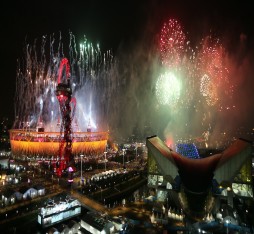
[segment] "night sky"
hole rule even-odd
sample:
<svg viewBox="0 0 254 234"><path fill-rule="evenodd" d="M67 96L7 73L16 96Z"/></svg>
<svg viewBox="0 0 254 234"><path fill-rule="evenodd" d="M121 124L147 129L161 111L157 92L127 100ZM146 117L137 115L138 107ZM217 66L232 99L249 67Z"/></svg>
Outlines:
<svg viewBox="0 0 254 234"><path fill-rule="evenodd" d="M152 0L110 1L87 0L79 1L53 1L9 1L6 7L2 7L0 18L1 30L1 68L0 117L8 117L14 120L14 109L13 105L15 90L15 80L17 64L17 59L21 57L25 44L25 40L32 41L43 36L61 31L63 35L71 31L75 34L78 39L86 35L91 41L99 42L102 48L112 49L116 54L120 46L126 53L143 39L145 34L155 33L157 28L161 27L162 22L170 17L174 17L181 21L186 31L191 32L190 35L192 41L198 40L198 36L213 30L219 34L226 34L227 46L228 53L235 53L239 54L240 42L243 37L245 41L245 50L237 57L239 64L244 62L249 63L253 62L254 37L254 15L252 11L251 1L173 1L169 0L159 1ZM247 88L245 101L252 103L247 107L253 107L252 102L253 82L249 80L245 85L245 81L239 85L240 89ZM254 79L253 67L249 73L249 79ZM253 108L248 110L249 115L254 113ZM253 58L246 61L247 55ZM248 65L248 70L252 67Z"/></svg>

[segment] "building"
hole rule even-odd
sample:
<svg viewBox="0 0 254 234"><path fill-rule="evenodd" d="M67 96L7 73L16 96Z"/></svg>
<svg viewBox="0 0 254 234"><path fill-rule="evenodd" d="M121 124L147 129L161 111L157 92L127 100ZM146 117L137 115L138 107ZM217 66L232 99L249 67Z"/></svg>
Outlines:
<svg viewBox="0 0 254 234"><path fill-rule="evenodd" d="M186 215L195 219L202 219L213 209L216 203L215 196L225 196L229 205L233 207L233 196L249 197L253 198L251 167L251 142L243 139L238 139L234 142L226 149L218 153L205 157L198 157L195 152L194 156L191 150L186 150L191 157L186 156L172 150L160 139L157 136L147 137L146 143L148 150L148 187L156 189L157 200L164 202L168 199L171 199L179 209L183 209Z"/></svg>
<svg viewBox="0 0 254 234"><path fill-rule="evenodd" d="M106 218L96 213L92 212L87 212L81 219L81 228L82 228L91 233L97 234L104 233L113 233L115 229L115 227L113 223Z"/></svg>
<svg viewBox="0 0 254 234"><path fill-rule="evenodd" d="M41 208L39 213L38 214L38 222L41 226L43 228L49 227L61 222L72 218L80 215L81 213L81 204L77 199L73 199L72 197L67 196L65 200L63 201L56 202L53 200L48 202L46 206Z"/></svg>

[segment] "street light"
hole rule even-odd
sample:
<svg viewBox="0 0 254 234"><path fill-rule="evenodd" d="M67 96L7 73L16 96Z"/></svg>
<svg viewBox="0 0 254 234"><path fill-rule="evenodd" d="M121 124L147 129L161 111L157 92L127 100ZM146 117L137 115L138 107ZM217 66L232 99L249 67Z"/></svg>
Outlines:
<svg viewBox="0 0 254 234"><path fill-rule="evenodd" d="M104 152L105 160L104 158L105 164L105 172L106 170L106 158L107 152L106 151Z"/></svg>
<svg viewBox="0 0 254 234"><path fill-rule="evenodd" d="M123 149L123 169L124 167L124 158L126 149L124 147Z"/></svg>
<svg viewBox="0 0 254 234"><path fill-rule="evenodd" d="M81 174L80 181L81 179L81 184L82 186L83 178L82 166L83 156L85 155L80 155L81 163Z"/></svg>
<svg viewBox="0 0 254 234"><path fill-rule="evenodd" d="M102 202L102 190L101 186L99 186L100 190L100 196L101 194L100 199Z"/></svg>
<svg viewBox="0 0 254 234"><path fill-rule="evenodd" d="M229 231L228 226L230 221L228 220L226 220L227 228L227 234L228 234Z"/></svg>
<svg viewBox="0 0 254 234"><path fill-rule="evenodd" d="M136 143L136 161L137 159L137 141Z"/></svg>

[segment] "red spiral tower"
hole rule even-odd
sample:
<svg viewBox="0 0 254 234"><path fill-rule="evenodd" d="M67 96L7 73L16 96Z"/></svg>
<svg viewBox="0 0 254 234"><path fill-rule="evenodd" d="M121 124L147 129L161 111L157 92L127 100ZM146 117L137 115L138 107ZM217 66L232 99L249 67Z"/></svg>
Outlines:
<svg viewBox="0 0 254 234"><path fill-rule="evenodd" d="M66 58L63 58L60 64L58 76L58 84L55 91L59 104L61 115L60 137L59 146L59 159L56 164L56 174L61 177L63 170L68 169L69 172L72 172L73 168L74 160L72 153L72 120L75 112L76 102L75 98L72 98L72 91L70 81L70 69L68 61ZM65 83L62 81L64 66L65 68ZM74 109L71 108L71 103L74 103Z"/></svg>

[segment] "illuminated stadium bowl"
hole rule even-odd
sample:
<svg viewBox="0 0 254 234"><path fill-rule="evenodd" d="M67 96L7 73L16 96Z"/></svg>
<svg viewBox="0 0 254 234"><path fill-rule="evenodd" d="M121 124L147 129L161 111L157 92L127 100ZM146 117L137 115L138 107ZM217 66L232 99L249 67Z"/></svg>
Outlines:
<svg viewBox="0 0 254 234"><path fill-rule="evenodd" d="M50 132L28 131L20 129L11 129L10 132L10 139L11 149L13 156L21 159L25 157L34 156L42 156L47 158L52 157L56 157L59 155L60 133L58 132ZM73 155L79 155L83 154L90 155L95 155L102 154L105 150L107 144L108 136L108 132L74 132L72 140L72 151Z"/></svg>

